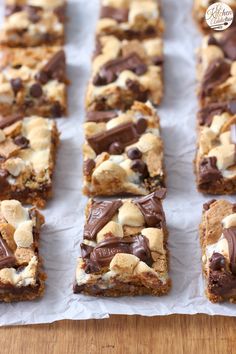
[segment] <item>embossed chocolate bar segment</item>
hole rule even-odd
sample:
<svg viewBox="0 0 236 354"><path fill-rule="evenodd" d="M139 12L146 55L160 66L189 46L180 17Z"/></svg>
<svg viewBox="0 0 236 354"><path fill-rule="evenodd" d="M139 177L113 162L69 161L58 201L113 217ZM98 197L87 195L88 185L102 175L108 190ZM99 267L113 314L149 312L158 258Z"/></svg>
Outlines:
<svg viewBox="0 0 236 354"><path fill-rule="evenodd" d="M144 101L149 100L156 105L160 104L163 94L163 80L162 76L163 68L163 44L162 39L158 38L147 39L142 41L138 40L120 40L114 36L101 36L96 39L96 48L93 59L92 70L92 75L88 87L86 97L86 107L88 111L109 111L129 108L135 100Z"/></svg>
<svg viewBox="0 0 236 354"><path fill-rule="evenodd" d="M158 0L131 0L127 1L119 0L102 0L101 7L100 19L97 26L97 36L106 35L113 35L121 39L134 39L136 38L141 39L162 36L164 29L164 22L161 13L161 7Z"/></svg>
<svg viewBox="0 0 236 354"><path fill-rule="evenodd" d="M236 108L235 101L225 101L223 102L213 103L208 105L199 111L198 116L198 140L196 157L195 162L195 169L198 189L200 192L214 194L232 194L236 193L236 133L235 129L236 125Z"/></svg>
<svg viewBox="0 0 236 354"><path fill-rule="evenodd" d="M198 86L198 93L200 104L204 107L210 104L216 104L220 102L224 102L235 101L236 97L235 92L236 70L236 26L234 26L226 31L217 33L213 33L210 35L204 37L201 47L198 52L198 57L197 74L199 83Z"/></svg>
<svg viewBox="0 0 236 354"><path fill-rule="evenodd" d="M0 107L1 115L6 116L11 116L15 114L32 115L36 115L48 117L60 117L67 114L67 87L68 81L66 75L66 61L65 52L59 47L39 47L41 48L13 49L5 48L2 52L2 56L0 62Z"/></svg>
<svg viewBox="0 0 236 354"><path fill-rule="evenodd" d="M39 256L39 245L40 229L44 221L44 217L34 208L24 208L18 200L8 200L0 201L0 301L6 302L31 300L43 296L45 275L42 271L41 266L42 261Z"/></svg>
<svg viewBox="0 0 236 354"><path fill-rule="evenodd" d="M202 220L200 226L200 239L202 251L202 259L204 275L206 280L206 294L209 300L213 302L221 302L223 301L236 302L236 266L235 262L236 242L236 222L235 205L225 200L213 200L208 203L208 206L203 208Z"/></svg>
<svg viewBox="0 0 236 354"><path fill-rule="evenodd" d="M163 158L163 143L160 134L160 130L159 119L153 106L149 103L146 104L136 101L133 105L130 110L122 111L115 111L114 115L109 111L108 115L103 119L105 112L101 112L99 120L89 120L84 125L86 141L83 147L84 167L84 193L89 196L118 195L126 194L141 195L145 195L149 193L165 186L165 176ZM93 119L94 112L91 114Z"/></svg>
<svg viewBox="0 0 236 354"><path fill-rule="evenodd" d="M159 222L165 220L161 199L165 194L165 190L154 193L144 198L136 200L128 199L109 201L98 201L90 200L86 209L86 220L83 241L81 244L81 256L78 260L74 288L74 293L82 293L90 295L111 296L134 295L150 294L155 295L165 295L169 290L171 285L168 272L167 231L165 222Z"/></svg>
<svg viewBox="0 0 236 354"><path fill-rule="evenodd" d="M57 149L59 142L59 135L56 124L54 121L40 117L24 117L20 115L4 117L0 121L0 200L9 199L17 199L23 202L33 204L39 207L44 207L47 200L51 198L52 194L52 180L54 168Z"/></svg>
<svg viewBox="0 0 236 354"><path fill-rule="evenodd" d="M31 0L15 0L13 3L12 0L5 0L5 19L2 30L0 32L0 44L10 47L32 47L44 45L61 45L64 43L65 31L66 7L66 0L46 1L42 0L38 0L35 2Z"/></svg>

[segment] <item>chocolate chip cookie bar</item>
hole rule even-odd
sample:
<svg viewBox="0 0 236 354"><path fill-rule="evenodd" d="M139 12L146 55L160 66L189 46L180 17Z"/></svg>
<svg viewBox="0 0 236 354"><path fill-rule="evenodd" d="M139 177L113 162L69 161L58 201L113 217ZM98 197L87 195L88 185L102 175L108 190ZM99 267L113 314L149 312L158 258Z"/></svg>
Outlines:
<svg viewBox="0 0 236 354"><path fill-rule="evenodd" d="M198 191L211 194L231 194L236 193L236 100L234 101L222 102L210 104L198 112L198 118L199 124L198 145L195 168L196 170Z"/></svg>
<svg viewBox="0 0 236 354"><path fill-rule="evenodd" d="M160 0L102 0L102 5L100 17L97 27L97 36L114 34L117 38L126 39L132 39L136 38L140 39L161 36L164 31L164 22L161 16Z"/></svg>
<svg viewBox="0 0 236 354"><path fill-rule="evenodd" d="M206 33L212 31L212 30L208 25L205 19L205 15L207 10L209 6L216 2L221 2L226 4L230 6L234 13L234 21L235 23L236 7L236 1L234 0L216 0L218 1L212 0L194 0L193 12L193 16L196 22L201 30Z"/></svg>
<svg viewBox="0 0 236 354"><path fill-rule="evenodd" d="M200 227L200 237L202 252L202 260L203 270L206 281L206 294L210 301L215 302L227 301L236 302L236 246L236 205L224 200L213 200L204 205L202 220Z"/></svg>
<svg viewBox="0 0 236 354"><path fill-rule="evenodd" d="M160 191L135 200L121 200L99 201L90 200L86 210L86 223L84 229L83 241L81 245L81 256L78 260L76 272L76 279L73 292L96 296L106 296L141 295L145 294L158 295L165 295L170 289L171 284L168 275L167 227L161 201L165 191Z"/></svg>
<svg viewBox="0 0 236 354"><path fill-rule="evenodd" d="M162 66L163 62L163 44L162 40L158 38L141 41L135 40L128 41L126 40L120 40L113 36L105 36L97 39L96 49L92 67L92 76L88 88L86 98L86 108L89 110L96 110L125 109L129 108L135 100L145 102L149 99L152 103L156 105L160 104L163 94Z"/></svg>
<svg viewBox="0 0 236 354"><path fill-rule="evenodd" d="M199 84L198 94L201 105L203 106L211 102L216 102L236 99L236 27L233 27L226 31L204 37L203 44L198 53L198 58L197 73Z"/></svg>
<svg viewBox="0 0 236 354"><path fill-rule="evenodd" d="M88 112L87 121L84 126L86 141L83 147L84 163L84 193L89 196L114 195L130 194L135 195L145 195L158 189L165 186L165 178L163 158L163 143L160 134L160 128L159 119L153 106L149 103L146 104L136 101L129 111L122 111Z"/></svg>
<svg viewBox="0 0 236 354"><path fill-rule="evenodd" d="M16 199L22 202L36 205L39 207L44 207L46 202L52 195L52 178L55 162L57 148L59 141L59 135L55 121L36 116L24 118L23 116L15 114L11 116L0 119L0 200L11 199Z"/></svg>
<svg viewBox="0 0 236 354"><path fill-rule="evenodd" d="M5 21L2 29L0 32L0 43L9 47L31 47L43 45L61 45L64 43L65 29L65 24L66 0L6 0L5 11Z"/></svg>
<svg viewBox="0 0 236 354"><path fill-rule="evenodd" d="M14 113L21 113L26 116L36 115L46 117L60 117L66 114L67 108L67 91L66 64L66 60L64 51L58 47L39 47L41 48L11 49L6 48L1 52L2 56L0 60L0 109L1 115L11 115Z"/></svg>
<svg viewBox="0 0 236 354"><path fill-rule="evenodd" d="M41 268L41 260L38 253L39 245L40 229L44 221L44 217L34 208L24 208L18 200L5 200L0 202L0 301L6 302L32 300L39 297L43 296L44 290L44 282L46 277Z"/></svg>

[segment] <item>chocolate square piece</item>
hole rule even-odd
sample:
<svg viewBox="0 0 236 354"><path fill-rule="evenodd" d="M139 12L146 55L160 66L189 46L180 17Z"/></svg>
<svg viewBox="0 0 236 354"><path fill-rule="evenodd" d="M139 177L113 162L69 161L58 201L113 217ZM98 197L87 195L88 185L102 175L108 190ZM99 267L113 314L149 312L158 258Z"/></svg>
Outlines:
<svg viewBox="0 0 236 354"><path fill-rule="evenodd" d="M16 112L26 115L36 115L48 117L60 117L66 114L67 108L67 85L68 81L66 75L66 59L64 50L58 47L43 47L41 48L13 49L3 49L2 56L0 62L0 111L2 115L11 115Z"/></svg>
<svg viewBox="0 0 236 354"><path fill-rule="evenodd" d="M163 144L160 133L160 128L159 119L153 106L149 103L146 104L136 101L133 105L130 110L125 111L101 112L89 112L88 120L84 125L86 141L83 147L84 167L84 193L89 196L107 195L120 195L124 194L143 195L147 194L165 186L165 177L163 157ZM104 113L104 120L101 118Z"/></svg>
<svg viewBox="0 0 236 354"><path fill-rule="evenodd" d="M74 288L74 293L82 293L95 296L109 296L138 295L149 294L158 296L166 294L170 289L171 284L168 273L167 229L164 212L162 206L161 197L162 199L166 191L159 191L144 197L132 200L130 199L122 200L98 201L90 200L87 206L83 241L81 245L81 256L78 260Z"/></svg>
<svg viewBox="0 0 236 354"><path fill-rule="evenodd" d="M202 250L202 261L204 274L206 282L206 294L210 301L215 302L227 301L236 302L236 221L235 206L236 205L224 200L213 200L208 203L204 204L203 210L202 221L200 227L200 238Z"/></svg>
<svg viewBox="0 0 236 354"><path fill-rule="evenodd" d="M217 103L223 101L236 100L236 89L235 91L236 83L236 26L233 26L222 32L212 34L204 37L202 45L198 52L197 78L199 82L198 87L198 93L200 104L204 107L210 103Z"/></svg>
<svg viewBox="0 0 236 354"><path fill-rule="evenodd" d="M57 148L59 141L59 135L55 121L36 116L24 118L20 114L0 119L0 200L9 199L17 199L23 202L36 205L39 207L44 207L46 202L52 195L52 179L55 163Z"/></svg>
<svg viewBox="0 0 236 354"><path fill-rule="evenodd" d="M5 19L2 30L0 32L0 43L9 47L31 47L43 45L63 45L65 33L66 0L5 0Z"/></svg>
<svg viewBox="0 0 236 354"><path fill-rule="evenodd" d="M44 281L46 277L41 268L41 260L38 253L39 245L40 228L44 222L44 217L34 208L24 208L18 200L5 200L0 202L0 301L6 302L31 300L43 296L44 290Z"/></svg>
<svg viewBox="0 0 236 354"><path fill-rule="evenodd" d="M164 31L164 22L161 16L160 0L101 0L102 5L100 17L97 27L97 35L114 35L118 38L125 39L132 39L136 38L141 39L161 36Z"/></svg>
<svg viewBox="0 0 236 354"><path fill-rule="evenodd" d="M212 194L231 194L236 193L236 101L227 101L217 103L209 104L198 112L198 120L199 124L198 129L198 144L195 165L197 180L197 185L200 192Z"/></svg>
<svg viewBox="0 0 236 354"><path fill-rule="evenodd" d="M163 94L163 43L161 38L154 38L141 41L137 40L120 40L113 36L104 36L97 39L97 44L92 66L92 75L89 84L86 97L86 106L87 110L97 110L126 109L130 107L135 100L145 102L149 100L156 105L160 104Z"/></svg>

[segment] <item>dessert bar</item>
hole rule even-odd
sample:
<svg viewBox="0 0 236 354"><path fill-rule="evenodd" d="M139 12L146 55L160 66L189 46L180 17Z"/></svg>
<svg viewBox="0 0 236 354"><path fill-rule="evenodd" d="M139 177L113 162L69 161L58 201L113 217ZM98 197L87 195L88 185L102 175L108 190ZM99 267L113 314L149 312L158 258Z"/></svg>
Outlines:
<svg viewBox="0 0 236 354"><path fill-rule="evenodd" d="M118 38L125 39L132 39L136 38L140 39L161 36L164 30L164 22L161 16L160 1L156 0L102 0L102 5L100 17L97 27L97 35L114 35Z"/></svg>
<svg viewBox="0 0 236 354"><path fill-rule="evenodd" d="M214 31L210 28L205 19L205 15L207 10L209 6L216 2L220 2L225 3L230 6L234 13L234 21L235 23L236 7L236 1L234 0L216 0L218 1L212 0L194 0L193 12L193 16L199 27L203 32L207 33L211 31L213 32Z"/></svg>
<svg viewBox="0 0 236 354"><path fill-rule="evenodd" d="M59 141L59 135L56 124L54 121L40 117L31 117L23 118L23 116L17 114L0 119L0 200L9 199L16 199L22 202L36 205L39 207L44 207L46 202L52 195L52 177L54 169L57 148Z"/></svg>
<svg viewBox="0 0 236 354"><path fill-rule="evenodd" d="M46 277L41 268L41 260L38 253L39 245L40 230L41 226L44 222L44 217L34 208L24 208L18 200L5 200L0 202L0 301L9 302L13 301L32 300L42 296L44 292L44 282Z"/></svg>
<svg viewBox="0 0 236 354"><path fill-rule="evenodd" d="M86 141L83 147L84 163L84 193L89 196L107 195L120 195L124 194L143 195L147 194L165 186L165 177L163 159L163 143L160 134L160 128L159 119L153 106L149 103L146 104L136 101L129 111L92 111L87 113L87 121L84 126Z"/></svg>
<svg viewBox="0 0 236 354"><path fill-rule="evenodd" d="M0 109L1 115L10 115L14 113L21 113L27 116L36 115L48 117L60 117L66 114L67 108L66 96L67 96L66 60L64 51L57 47L41 47L43 48L10 49L5 48L2 52L2 56L0 62Z"/></svg>
<svg viewBox="0 0 236 354"><path fill-rule="evenodd" d="M6 0L5 11L5 19L2 30L0 32L0 44L12 47L30 47L44 45L61 45L64 43L65 29L65 24L66 0Z"/></svg>
<svg viewBox="0 0 236 354"><path fill-rule="evenodd" d="M86 213L86 223L84 229L83 243L81 245L81 256L78 260L76 272L76 280L74 286L74 293L82 293L95 296L107 296L138 295L146 294L157 295L165 295L169 290L171 285L168 272L167 231L165 217L161 201L164 195L165 191L160 191L135 200L121 200L99 201L90 200L87 206Z"/></svg>
<svg viewBox="0 0 236 354"><path fill-rule="evenodd" d="M236 98L236 27L232 27L231 29L204 37L202 46L198 53L198 58L197 73L199 84L198 92L200 103L203 106L211 102L217 102L225 100L231 100Z"/></svg>
<svg viewBox="0 0 236 354"><path fill-rule="evenodd" d="M149 99L152 103L156 105L160 104L163 94L162 66L163 64L163 44L162 40L158 38L141 41L135 40L120 40L113 36L104 36L97 39L97 43L92 68L92 73L87 92L86 99L86 106L87 110L94 110L125 109L130 107L135 99L144 102Z"/></svg>
<svg viewBox="0 0 236 354"><path fill-rule="evenodd" d="M199 125L198 138L198 146L195 164L197 179L197 185L200 192L212 194L229 194L236 193L236 101L229 101L210 104L198 112L198 118Z"/></svg>
<svg viewBox="0 0 236 354"><path fill-rule="evenodd" d="M203 270L206 282L206 294L209 300L213 302L218 302L225 301L236 302L236 250L235 246L236 238L236 205L224 200L212 200L204 205L202 220L200 227L200 237L202 252L202 260Z"/></svg>

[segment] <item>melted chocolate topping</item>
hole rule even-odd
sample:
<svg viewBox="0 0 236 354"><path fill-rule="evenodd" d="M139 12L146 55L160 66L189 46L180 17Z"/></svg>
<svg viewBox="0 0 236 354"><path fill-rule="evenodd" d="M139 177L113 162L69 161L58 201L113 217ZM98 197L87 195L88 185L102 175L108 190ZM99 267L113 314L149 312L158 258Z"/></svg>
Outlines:
<svg viewBox="0 0 236 354"><path fill-rule="evenodd" d="M233 274L236 274L236 227L230 227L232 228L224 229L223 232L224 236L226 239L228 243L229 250L230 266L231 270Z"/></svg>
<svg viewBox="0 0 236 354"><path fill-rule="evenodd" d="M0 269L4 268L8 268L12 267L16 264L16 260L13 254L9 248L6 243L2 238L0 235Z"/></svg>

